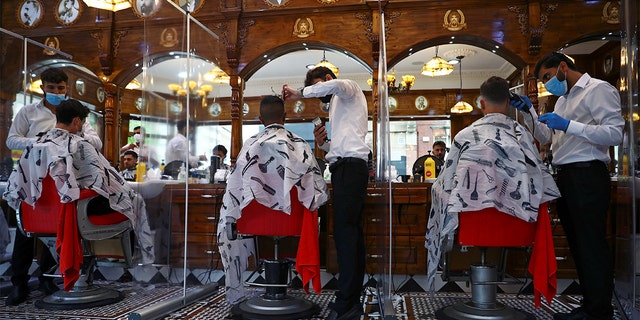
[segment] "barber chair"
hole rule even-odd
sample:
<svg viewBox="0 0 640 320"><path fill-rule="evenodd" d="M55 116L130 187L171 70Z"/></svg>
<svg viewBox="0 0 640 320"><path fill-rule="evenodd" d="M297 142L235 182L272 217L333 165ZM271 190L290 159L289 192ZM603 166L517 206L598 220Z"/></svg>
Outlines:
<svg viewBox="0 0 640 320"><path fill-rule="evenodd" d="M494 208L489 208L478 211L464 212L459 213L458 243L462 246L470 246L481 247L481 262L470 266L471 300L444 307L436 311L436 319L453 319L457 320L470 319L479 320L486 319L497 320L536 319L533 314L507 306L497 301L497 284L507 284L507 282L498 281L498 273L495 265L486 262L486 247L532 247L536 234L537 223L530 223L518 218L501 212ZM546 203L540 206L538 222L543 223L549 223ZM447 278L446 271L446 266L442 277ZM552 258L555 265L555 254Z"/></svg>
<svg viewBox="0 0 640 320"><path fill-rule="evenodd" d="M227 236L232 240L246 235L257 236L271 236L274 240L274 257L269 259L261 259L261 264L265 274L265 283L250 282L245 284L265 287L265 293L251 298L233 307L231 311L233 315L246 319L276 319L280 320L309 318L321 310L316 304L304 299L292 297L287 294L289 267L292 260L279 257L278 240L283 237L294 236L300 236L303 225L303 214L310 214L298 200L296 187L291 189L291 215L265 207L254 200L242 210L242 217L236 221L236 231Z"/></svg>
<svg viewBox="0 0 640 320"><path fill-rule="evenodd" d="M54 181L49 175L42 182L42 194L34 206L22 203L17 213L17 221L19 230L29 237L37 237L41 240L51 249L52 243L55 248L59 230L65 229L64 241L70 241L63 244L67 253L78 251L69 248L69 244L78 249L77 241L81 242L82 263L78 278L74 284L73 279L65 279L65 290L60 290L35 302L36 307L49 310L65 310L97 307L115 303L123 299L124 295L117 290L93 285L93 274L96 264L96 260L91 248L91 241L111 239L120 239L126 264L131 267L132 251L132 241L131 236L133 229L132 225L128 218L120 213L116 212L99 215L91 215L90 200L99 195L92 190L80 190L80 200L69 203L61 203ZM74 232L73 221L62 220L65 215L76 211L78 233ZM52 250L60 265L64 257L60 257Z"/></svg>

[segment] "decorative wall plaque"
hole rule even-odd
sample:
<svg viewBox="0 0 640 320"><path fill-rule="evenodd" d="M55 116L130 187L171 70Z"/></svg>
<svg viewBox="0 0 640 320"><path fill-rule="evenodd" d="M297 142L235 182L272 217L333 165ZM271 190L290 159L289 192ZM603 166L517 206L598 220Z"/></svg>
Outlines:
<svg viewBox="0 0 640 320"><path fill-rule="evenodd" d="M290 0L264 0L268 5L274 7L278 7L286 5L289 1Z"/></svg>
<svg viewBox="0 0 640 320"><path fill-rule="evenodd" d="M17 7L16 12L16 16L17 20L22 27L27 28L35 28L42 20L44 16L44 6L40 0L23 0Z"/></svg>
<svg viewBox="0 0 640 320"><path fill-rule="evenodd" d="M299 38L306 38L314 34L315 32L313 28L313 23L311 19L309 18L298 18L294 26L293 35L298 37Z"/></svg>
<svg viewBox="0 0 640 320"><path fill-rule="evenodd" d="M450 31L459 31L466 28L466 24L465 19L463 12L459 9L452 11L454 10L449 10L445 13L443 27Z"/></svg>
<svg viewBox="0 0 640 320"><path fill-rule="evenodd" d="M45 40L44 44L54 49L59 50L60 50L59 41L57 37L47 37ZM43 49L43 53L47 55L54 55L57 53L52 50L47 49Z"/></svg>
<svg viewBox="0 0 640 320"><path fill-rule="evenodd" d="M168 48L176 46L179 43L177 31L174 27L169 27L171 28L164 28L160 36L161 37L160 44L164 47Z"/></svg>
<svg viewBox="0 0 640 320"><path fill-rule="evenodd" d="M392 112L396 110L397 108L397 100L393 97L389 96L391 97L388 97L388 106L389 112Z"/></svg>
<svg viewBox="0 0 640 320"><path fill-rule="evenodd" d="M71 25L77 22L81 14L83 8L80 3L80 0L59 0L55 10L55 17L59 24L64 25Z"/></svg>
<svg viewBox="0 0 640 320"><path fill-rule="evenodd" d="M604 5L603 9L603 13L602 20L603 21L609 24L619 24L620 22L619 18L620 6L620 2L618 1L609 1Z"/></svg>

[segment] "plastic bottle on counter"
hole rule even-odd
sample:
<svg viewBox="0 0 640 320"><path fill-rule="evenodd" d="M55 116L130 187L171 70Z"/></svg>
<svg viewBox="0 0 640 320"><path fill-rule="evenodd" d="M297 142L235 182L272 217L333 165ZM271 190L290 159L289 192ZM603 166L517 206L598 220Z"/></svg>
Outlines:
<svg viewBox="0 0 640 320"><path fill-rule="evenodd" d="M331 173L329 169L329 165L327 164L323 173L323 177L326 183L327 182L331 182Z"/></svg>
<svg viewBox="0 0 640 320"><path fill-rule="evenodd" d="M163 174L165 167L165 161L163 158L159 167L160 173Z"/></svg>
<svg viewBox="0 0 640 320"><path fill-rule="evenodd" d="M135 181L138 182L144 182L147 169L146 164L145 162L139 162L136 166L136 176Z"/></svg>
<svg viewBox="0 0 640 320"><path fill-rule="evenodd" d="M425 180L427 179L431 179L436 178L436 167L435 160L430 156L425 159L424 164L424 176Z"/></svg>

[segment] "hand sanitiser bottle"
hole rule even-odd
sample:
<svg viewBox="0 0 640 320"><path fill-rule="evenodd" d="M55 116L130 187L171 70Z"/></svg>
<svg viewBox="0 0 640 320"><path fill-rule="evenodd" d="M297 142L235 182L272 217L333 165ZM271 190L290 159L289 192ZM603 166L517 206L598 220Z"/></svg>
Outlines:
<svg viewBox="0 0 640 320"><path fill-rule="evenodd" d="M430 156L425 159L424 164L424 179L431 179L436 178L436 164L434 159Z"/></svg>

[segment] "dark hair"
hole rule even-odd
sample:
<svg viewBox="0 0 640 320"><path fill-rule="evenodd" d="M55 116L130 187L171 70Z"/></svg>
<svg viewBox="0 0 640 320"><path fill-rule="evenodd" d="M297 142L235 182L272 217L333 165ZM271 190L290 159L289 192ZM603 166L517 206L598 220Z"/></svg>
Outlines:
<svg viewBox="0 0 640 320"><path fill-rule="evenodd" d="M176 127L179 132L183 131L186 128L187 124L187 120L185 119L181 119L176 122ZM188 120L189 127L194 127L195 125L195 124L192 120Z"/></svg>
<svg viewBox="0 0 640 320"><path fill-rule="evenodd" d="M141 129L141 126L137 126L133 128L133 132L134 131L138 129Z"/></svg>
<svg viewBox="0 0 640 320"><path fill-rule="evenodd" d="M138 159L138 154L134 151L132 150L128 150L123 153L123 156L129 155L133 156L136 159Z"/></svg>
<svg viewBox="0 0 640 320"><path fill-rule="evenodd" d="M263 98L260 103L260 116L263 122L266 122L268 124L275 122L280 122L283 118L285 113L284 102L281 98L271 95Z"/></svg>
<svg viewBox="0 0 640 320"><path fill-rule="evenodd" d="M77 100L73 99L69 99L61 102L56 108L56 117L58 123L62 123L66 125L70 125L74 118L78 117L81 121L82 120L86 119L90 111L87 107Z"/></svg>
<svg viewBox="0 0 640 320"><path fill-rule="evenodd" d="M435 148L437 146L441 146L446 149L446 145L444 141L435 141L433 144L432 148Z"/></svg>
<svg viewBox="0 0 640 320"><path fill-rule="evenodd" d="M55 83L68 82L68 77L66 73L60 69L54 67L50 67L42 72L40 76L40 78L43 84L48 82L49 83Z"/></svg>
<svg viewBox="0 0 640 320"><path fill-rule="evenodd" d="M491 103L498 104L505 102L509 99L509 86L508 82L504 78L493 76L483 82L480 88L480 93L482 97L486 100Z"/></svg>
<svg viewBox="0 0 640 320"><path fill-rule="evenodd" d="M327 74L331 75L333 79L334 79L338 78L336 76L329 68L325 67L315 67L315 68L308 71L306 75L306 78L304 83L304 87L313 85L315 79L320 79L324 80Z"/></svg>
<svg viewBox="0 0 640 320"><path fill-rule="evenodd" d="M534 69L534 76L538 79L538 74L541 68L550 68L557 67L560 63L564 61L571 70L577 70L577 68L573 62L569 57L562 53L558 52L553 52L541 58L537 63Z"/></svg>
<svg viewBox="0 0 640 320"><path fill-rule="evenodd" d="M222 152L225 156L227 153L227 148L222 145L218 145L213 148L213 153L217 152L215 151L219 151Z"/></svg>

